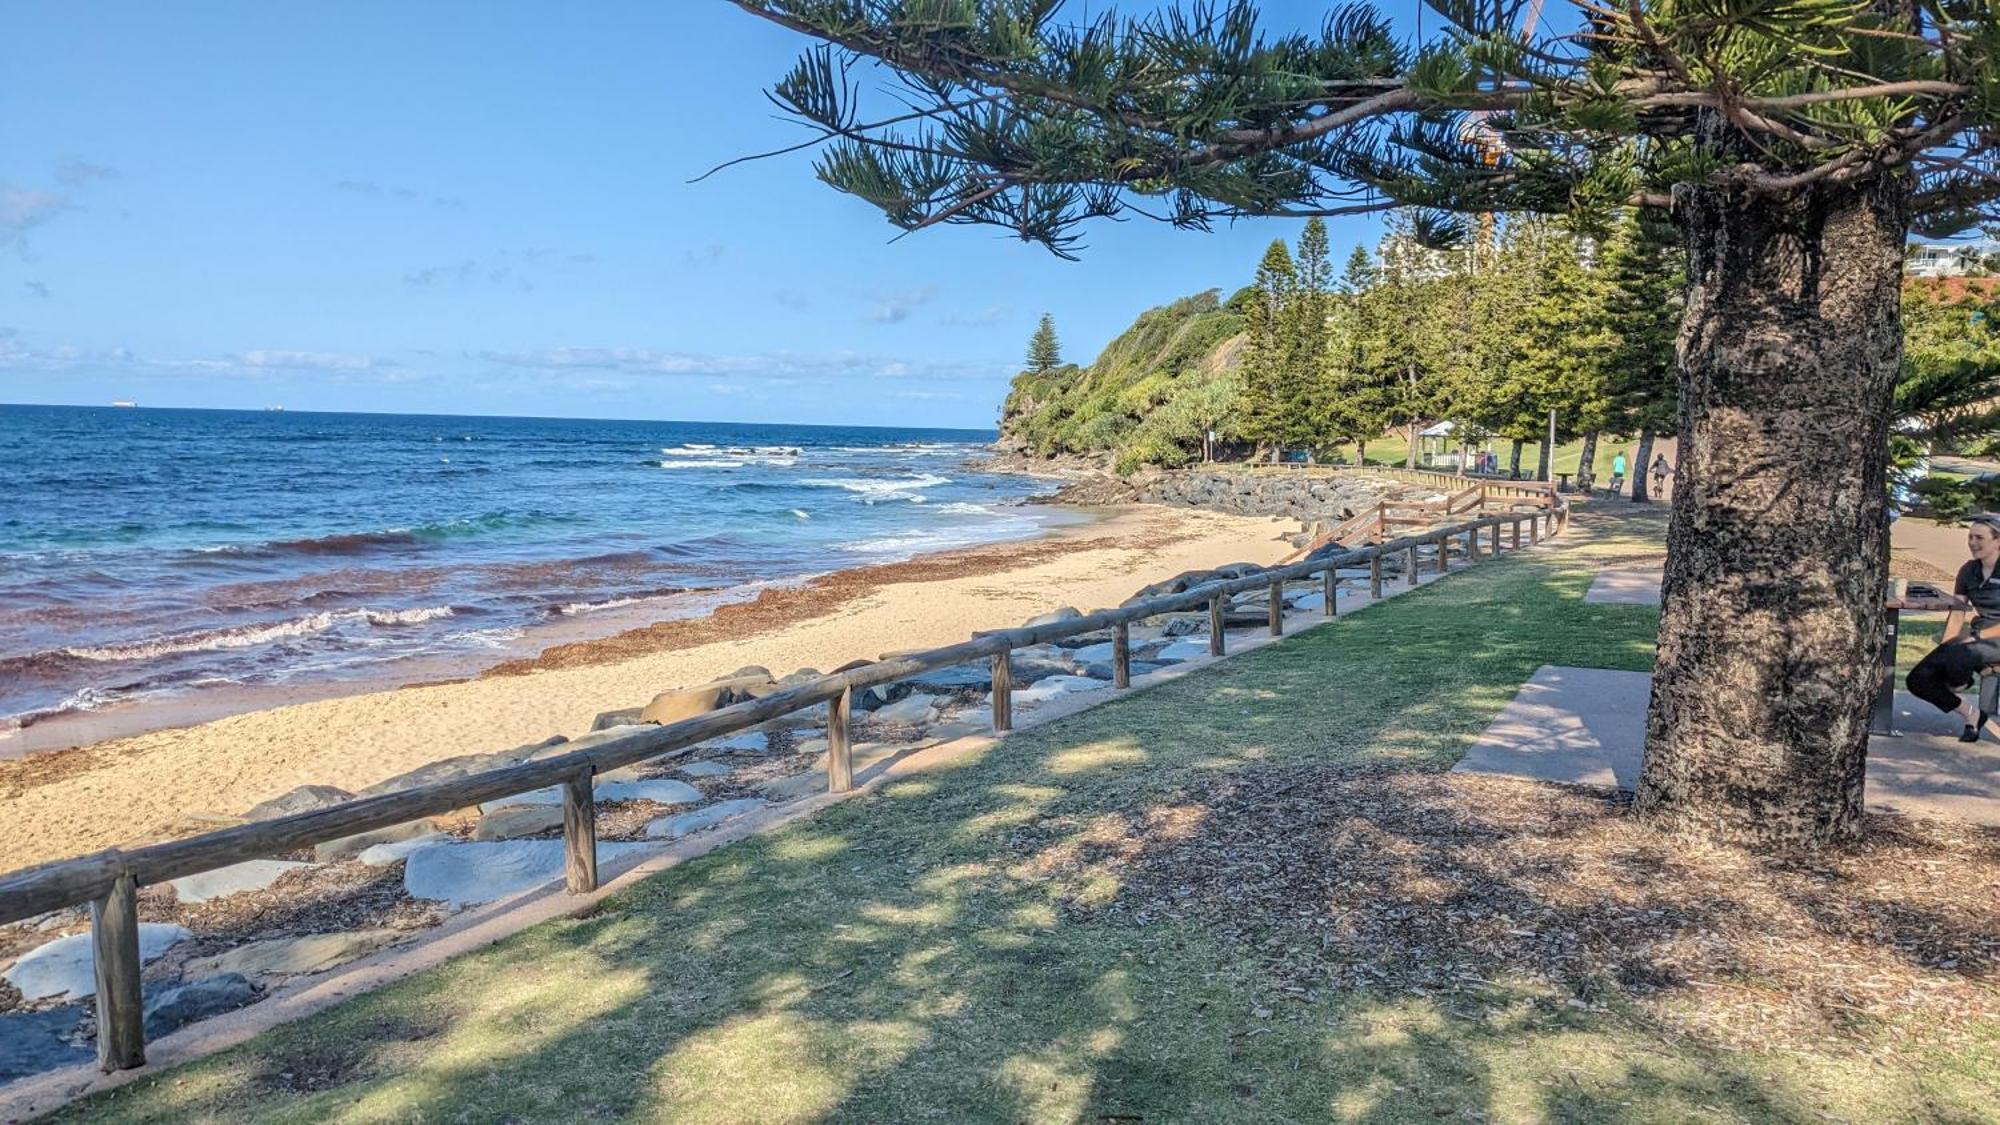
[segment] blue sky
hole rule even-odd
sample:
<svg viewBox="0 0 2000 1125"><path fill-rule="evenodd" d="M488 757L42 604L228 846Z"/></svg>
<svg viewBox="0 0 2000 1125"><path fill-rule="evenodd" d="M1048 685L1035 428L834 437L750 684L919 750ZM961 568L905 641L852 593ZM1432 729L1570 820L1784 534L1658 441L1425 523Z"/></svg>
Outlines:
<svg viewBox="0 0 2000 1125"><path fill-rule="evenodd" d="M1266 241L1296 235L1296 222L1250 221L1203 236L1139 222L1095 225L1080 263L975 227L932 230L900 240L874 210L815 182L804 154L753 163L689 184L714 163L802 139L762 97L805 43L718 0L635 3L112 3L12 1L0 43L0 401L388 411L909 425L989 426L1039 314L1053 312L1069 358L1086 361L1142 309L1209 287L1245 284ZM1324 4L1273 0L1268 20L1317 22ZM1371 220L1333 223L1335 250L1376 237Z"/></svg>

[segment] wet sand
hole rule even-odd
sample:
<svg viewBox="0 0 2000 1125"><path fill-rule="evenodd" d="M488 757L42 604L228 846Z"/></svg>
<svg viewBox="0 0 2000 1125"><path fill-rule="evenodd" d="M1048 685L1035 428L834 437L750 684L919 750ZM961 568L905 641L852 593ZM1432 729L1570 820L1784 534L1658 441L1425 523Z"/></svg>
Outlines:
<svg viewBox="0 0 2000 1125"><path fill-rule="evenodd" d="M1147 583L1187 570L1235 562L1272 563L1290 551L1281 535L1298 529L1295 522L1148 506L1106 511L1104 518L1061 529L1042 539L947 552L893 564L834 572L690 619L646 625L614 636L553 646L534 658L509 661L473 678L304 701L217 719L172 713L173 702L155 704L147 726L190 724L0 763L0 871L117 846L151 842L213 828L259 802L306 783L359 789L437 759L587 732L596 713L644 704L652 695L759 663L780 676L801 667L829 668L889 651L947 645L1066 604L1086 611L1116 605Z"/></svg>

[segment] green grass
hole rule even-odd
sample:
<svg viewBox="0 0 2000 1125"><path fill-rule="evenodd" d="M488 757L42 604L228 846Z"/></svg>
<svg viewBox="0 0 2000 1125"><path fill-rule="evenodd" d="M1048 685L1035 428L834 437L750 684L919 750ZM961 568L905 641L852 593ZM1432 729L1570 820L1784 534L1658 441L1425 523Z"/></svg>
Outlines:
<svg viewBox="0 0 2000 1125"><path fill-rule="evenodd" d="M1368 443L1368 460L1372 464L1400 467L1406 463L1409 442L1401 438L1384 436ZM1630 462L1635 442L1629 441L1619 442L1606 439L1600 441L1594 458L1596 479L1601 483L1609 479L1613 456L1621 450L1626 451ZM1555 448L1554 472L1575 475L1581 462L1582 442L1578 440L1559 444ZM1541 443L1532 442L1524 444L1521 463L1524 474L1532 474L1538 464ZM1496 441L1494 445L1503 473L1507 467L1511 445L1504 441ZM1343 458L1351 458L1354 450L1349 446L1342 449Z"/></svg>
<svg viewBox="0 0 2000 1125"><path fill-rule="evenodd" d="M1622 1009L1582 1012L1528 987L1501 986L1475 999L1331 990L1307 998L1276 996L1260 965L1191 923L1120 924L1078 907L1116 896L1115 867L1036 868L1032 858L1065 847L1089 856L1104 810L1150 807L1214 773L1309 762L1404 770L1444 769L1541 663L1648 669L1658 617L1652 608L1582 605L1594 563L1582 553L1511 557L1209 670L1011 738L975 759L898 782L805 821L728 847L608 899L592 917L554 922L195 1064L164 1072L71 1108L70 1119L101 1121L669 1120L674 1121L1432 1121L1450 1119L1609 1121L1813 1120L1821 1110L1882 1121L1912 1114L1909 1081L1854 1059L1723 1054L1696 1046ZM1921 1079L1929 1105L1972 1105L1997 1080L1988 1060L1952 1058Z"/></svg>

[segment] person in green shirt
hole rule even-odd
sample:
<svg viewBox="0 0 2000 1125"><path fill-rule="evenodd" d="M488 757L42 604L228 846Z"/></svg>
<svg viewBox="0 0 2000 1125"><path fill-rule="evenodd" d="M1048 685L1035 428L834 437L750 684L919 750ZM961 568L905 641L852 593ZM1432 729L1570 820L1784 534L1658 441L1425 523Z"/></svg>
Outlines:
<svg viewBox="0 0 2000 1125"><path fill-rule="evenodd" d="M1625 454L1621 451L1614 455L1611 469L1610 490L1615 495L1622 491L1627 468L1627 462Z"/></svg>

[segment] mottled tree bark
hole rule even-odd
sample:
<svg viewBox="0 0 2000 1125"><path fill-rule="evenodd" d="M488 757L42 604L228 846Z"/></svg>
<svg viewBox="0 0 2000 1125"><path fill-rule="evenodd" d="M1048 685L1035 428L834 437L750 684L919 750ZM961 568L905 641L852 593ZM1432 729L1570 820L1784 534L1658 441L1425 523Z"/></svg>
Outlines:
<svg viewBox="0 0 2000 1125"><path fill-rule="evenodd" d="M1406 427L1408 438L1408 448L1406 456L1406 469L1415 470L1418 466L1418 456L1419 428L1414 422Z"/></svg>
<svg viewBox="0 0 2000 1125"><path fill-rule="evenodd" d="M1642 431L1639 436L1629 474L1631 499L1636 502L1643 502L1649 499L1649 490L1646 478L1645 468L1649 465L1656 435L1650 431Z"/></svg>
<svg viewBox="0 0 2000 1125"><path fill-rule="evenodd" d="M1509 468L1510 478L1519 480L1520 472L1520 463L1524 442L1519 439L1512 439L1511 446Z"/></svg>
<svg viewBox="0 0 2000 1125"><path fill-rule="evenodd" d="M1552 480L1552 457L1553 451L1548 441L1544 441L1539 444L1536 479L1544 481Z"/></svg>
<svg viewBox="0 0 2000 1125"><path fill-rule="evenodd" d="M1688 307L1679 342L1681 397L1680 451L1638 813L1670 831L1778 848L1852 839L1860 830L1869 705L1878 675L1887 551L1885 465L1892 390L1899 362L1901 257L1909 216L1908 188L1894 176L1857 186L1816 184L1779 199L1730 188L1677 188L1673 208L1689 251Z"/></svg>
<svg viewBox="0 0 2000 1125"><path fill-rule="evenodd" d="M1595 430L1586 434L1583 439L1577 476L1577 488L1587 494L1594 481L1594 460L1600 435Z"/></svg>

